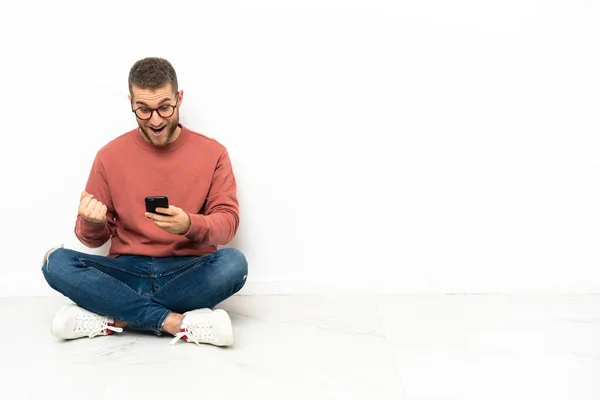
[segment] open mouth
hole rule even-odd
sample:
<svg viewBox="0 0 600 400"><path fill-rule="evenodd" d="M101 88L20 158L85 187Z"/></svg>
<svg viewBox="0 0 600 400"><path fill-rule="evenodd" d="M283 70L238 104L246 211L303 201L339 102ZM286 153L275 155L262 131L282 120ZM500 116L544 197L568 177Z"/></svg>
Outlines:
<svg viewBox="0 0 600 400"><path fill-rule="evenodd" d="M159 136L162 135L165 129L165 126L158 128L149 127L150 132L155 136Z"/></svg>

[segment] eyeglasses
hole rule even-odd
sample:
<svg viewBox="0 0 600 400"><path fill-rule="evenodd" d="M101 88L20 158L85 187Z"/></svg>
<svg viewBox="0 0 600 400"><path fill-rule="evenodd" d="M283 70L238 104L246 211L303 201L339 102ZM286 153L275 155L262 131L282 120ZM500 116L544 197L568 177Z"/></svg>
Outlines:
<svg viewBox="0 0 600 400"><path fill-rule="evenodd" d="M155 110L161 118L168 118L173 115L178 103L178 98L175 105L164 105L158 108L151 108L142 106L134 110L132 110L140 120L147 120L151 118Z"/></svg>

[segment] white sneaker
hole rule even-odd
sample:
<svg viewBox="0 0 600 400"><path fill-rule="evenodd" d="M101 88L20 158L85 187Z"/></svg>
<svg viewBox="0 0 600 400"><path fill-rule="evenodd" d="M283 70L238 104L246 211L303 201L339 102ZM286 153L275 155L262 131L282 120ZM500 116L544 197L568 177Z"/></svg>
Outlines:
<svg viewBox="0 0 600 400"><path fill-rule="evenodd" d="M74 339L84 337L94 337L100 335L107 335L113 332L122 332L123 328L114 327L114 319L91 312L74 304L62 306L57 312L52 322L51 331L54 336L61 339Z"/></svg>
<svg viewBox="0 0 600 400"><path fill-rule="evenodd" d="M180 332L176 334L174 338L170 343L172 345L182 338L188 342L193 342L199 345L202 343L212 344L218 346L229 346L233 344L234 339L231 321L226 311L219 309L215 310L205 309L199 309L190 311L185 313L180 328Z"/></svg>

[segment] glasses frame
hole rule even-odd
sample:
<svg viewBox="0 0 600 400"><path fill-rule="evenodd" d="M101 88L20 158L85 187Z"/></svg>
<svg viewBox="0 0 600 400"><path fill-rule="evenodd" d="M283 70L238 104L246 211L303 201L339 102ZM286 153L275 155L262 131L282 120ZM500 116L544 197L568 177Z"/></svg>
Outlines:
<svg viewBox="0 0 600 400"><path fill-rule="evenodd" d="M135 109L133 109L133 104L132 107L132 111L136 117L137 118L144 121L151 119L155 111L161 118L167 119L165 118L170 118L174 113L177 107L179 98L179 93L177 93L177 96L175 105L163 105L157 108L153 108L153 109L145 106L141 106ZM150 109L150 114L148 118L141 118L138 116L137 111L142 108L146 108ZM172 111L170 115L166 117L162 116L159 110L161 108L166 106L171 107Z"/></svg>

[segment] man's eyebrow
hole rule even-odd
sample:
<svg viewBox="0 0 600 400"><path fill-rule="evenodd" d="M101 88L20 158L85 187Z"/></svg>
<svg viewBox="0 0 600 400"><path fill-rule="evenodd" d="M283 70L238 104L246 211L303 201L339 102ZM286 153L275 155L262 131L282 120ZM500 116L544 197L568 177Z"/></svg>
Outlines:
<svg viewBox="0 0 600 400"><path fill-rule="evenodd" d="M135 103L145 106L147 106L149 105L141 101L136 100ZM158 103L161 104L165 102L165 101L169 101L170 103L171 99L167 97L165 98Z"/></svg>

